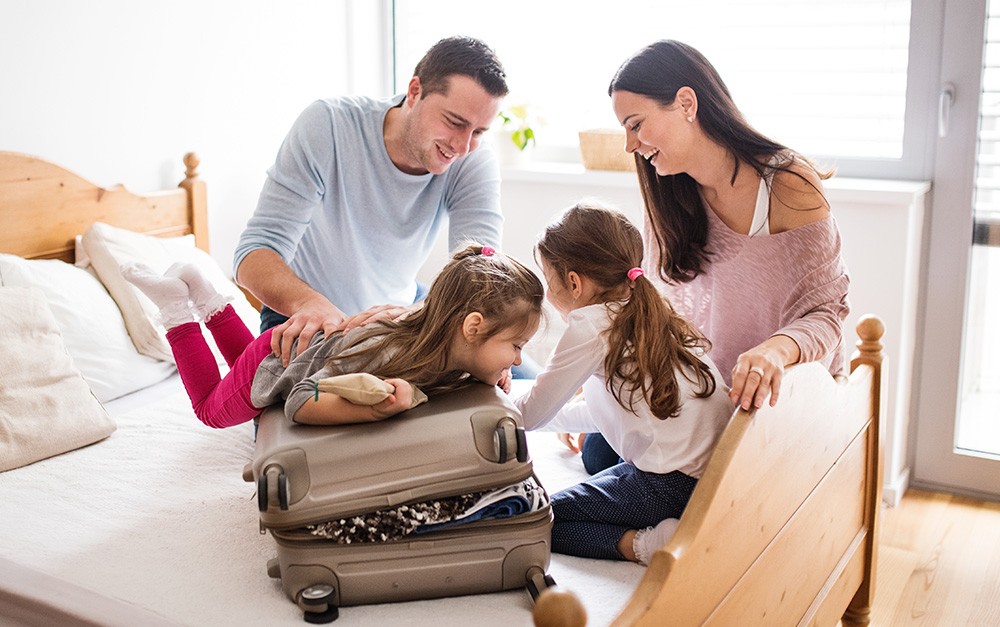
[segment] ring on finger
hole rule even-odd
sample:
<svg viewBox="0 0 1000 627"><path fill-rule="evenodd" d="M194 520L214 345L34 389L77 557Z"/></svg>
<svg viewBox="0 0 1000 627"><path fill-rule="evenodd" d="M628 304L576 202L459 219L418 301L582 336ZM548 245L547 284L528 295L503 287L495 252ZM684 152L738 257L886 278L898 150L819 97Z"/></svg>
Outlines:
<svg viewBox="0 0 1000 627"><path fill-rule="evenodd" d="M749 370L748 374L753 373L757 373L762 379L764 375L764 369L759 366L754 366L749 369Z"/></svg>

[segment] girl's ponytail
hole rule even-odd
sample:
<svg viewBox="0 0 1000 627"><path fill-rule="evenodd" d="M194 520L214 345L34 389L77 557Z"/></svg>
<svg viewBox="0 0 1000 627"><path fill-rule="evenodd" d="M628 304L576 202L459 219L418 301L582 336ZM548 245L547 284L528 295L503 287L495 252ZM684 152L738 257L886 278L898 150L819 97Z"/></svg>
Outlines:
<svg viewBox="0 0 1000 627"><path fill-rule="evenodd" d="M615 305L617 312L608 331L608 351L604 364L609 389L622 406L632 411L637 398L641 397L647 402L653 414L662 419L678 415L683 402L677 377L678 371L694 385L697 397L709 397L715 390L716 383L708 365L696 356L694 351L709 351L710 343L690 323L678 315L638 267L627 272L627 279L631 286L631 294L626 302Z"/></svg>

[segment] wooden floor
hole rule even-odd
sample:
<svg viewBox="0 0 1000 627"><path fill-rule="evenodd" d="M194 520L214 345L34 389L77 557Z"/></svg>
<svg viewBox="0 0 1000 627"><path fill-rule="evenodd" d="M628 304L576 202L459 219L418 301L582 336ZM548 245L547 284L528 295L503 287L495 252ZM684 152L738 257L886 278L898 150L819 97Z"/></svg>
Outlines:
<svg viewBox="0 0 1000 627"><path fill-rule="evenodd" d="M946 494L909 489L897 508L883 510L880 546L872 624L878 626L1000 626L1000 504Z"/></svg>

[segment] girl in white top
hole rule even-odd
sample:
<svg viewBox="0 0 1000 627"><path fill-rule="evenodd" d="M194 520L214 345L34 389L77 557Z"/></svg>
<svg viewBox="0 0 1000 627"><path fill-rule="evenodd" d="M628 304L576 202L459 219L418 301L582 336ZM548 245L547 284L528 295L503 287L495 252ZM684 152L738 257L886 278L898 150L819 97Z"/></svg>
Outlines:
<svg viewBox="0 0 1000 627"><path fill-rule="evenodd" d="M516 401L527 428L560 431L600 431L624 462L551 497L555 520L552 537L553 551L592 558L635 560L643 564L669 538L733 410L722 377L706 354L711 344L690 324L679 316L642 273L643 240L637 228L619 212L598 206L576 205L546 229L535 248L547 285L547 298L569 324L549 362L530 391ZM582 385L583 395L573 398Z"/></svg>

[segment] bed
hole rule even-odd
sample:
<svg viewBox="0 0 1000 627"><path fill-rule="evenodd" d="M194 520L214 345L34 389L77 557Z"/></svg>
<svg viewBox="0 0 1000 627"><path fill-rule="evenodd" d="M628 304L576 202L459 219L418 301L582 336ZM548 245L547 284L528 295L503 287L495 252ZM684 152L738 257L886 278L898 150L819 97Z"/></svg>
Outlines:
<svg viewBox="0 0 1000 627"><path fill-rule="evenodd" d="M134 255L155 265L180 256L208 265L207 196L195 154L185 155L186 177L176 189L140 195L119 187L104 188L44 159L0 151L0 310L17 324L2 328L5 353L19 340L28 345L15 353L22 362L6 362L0 394L0 422L27 423L45 415L34 435L41 448L14 445L0 451L0 480L0 621L6 624L301 625L303 615L266 573L266 562L274 555L273 540L259 532L254 485L243 481L242 471L253 450L251 425L215 431L197 421L144 304L128 301L110 263ZM553 555L550 571L559 587L534 605L525 591L341 609L340 625L443 624L510 625L571 624L580 598L592 624L837 624L867 624L873 592L880 493L879 440L881 323L873 317L859 323L859 346L850 377L835 380L817 366L790 367L779 407L735 413L672 541L657 553L650 567ZM529 444L538 477L551 492L585 478L581 464L549 433L530 433ZM53 394L31 368L38 325L55 348L43 364L72 362ZM10 397L20 393L36 404L45 411L12 411ZM243 298L239 313L251 322L254 309ZM21 302L29 302L39 313L23 313Z"/></svg>

